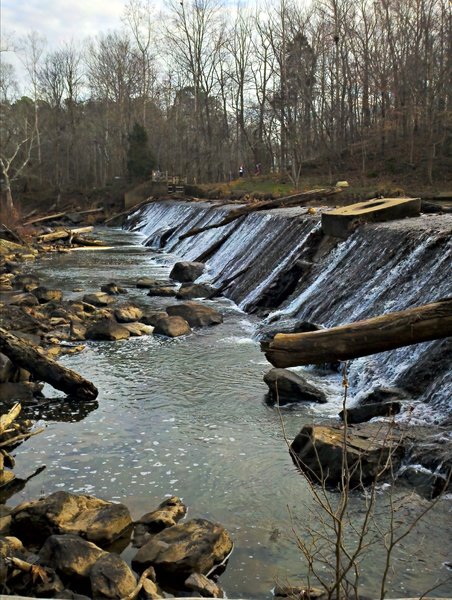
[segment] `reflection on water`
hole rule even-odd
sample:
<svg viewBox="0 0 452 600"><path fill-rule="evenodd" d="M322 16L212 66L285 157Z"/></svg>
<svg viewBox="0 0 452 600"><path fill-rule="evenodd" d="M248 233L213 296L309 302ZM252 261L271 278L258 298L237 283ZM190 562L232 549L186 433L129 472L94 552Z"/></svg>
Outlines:
<svg viewBox="0 0 452 600"><path fill-rule="evenodd" d="M188 518L201 517L221 522L230 531L236 546L220 582L230 597L270 598L275 581L299 583L305 571L294 537L288 507L294 518L294 525L303 532L315 508L309 490L293 465L287 449L277 411L265 403L266 387L261 378L269 366L252 336L256 324L225 300L211 301L225 314L225 322L217 327L201 330L186 338L170 340L150 336L113 343L89 343L83 353L62 358L61 362L92 380L99 390L98 405L90 404L51 404L36 415L45 422L46 431L23 444L17 456L17 474L26 473L45 463L47 470L35 478L13 500L17 502L61 489L127 503L134 518L155 508L165 496L180 495L189 508ZM82 287L85 293L99 290L101 284L113 281L130 290L126 298L148 306L161 306L175 300L151 298L133 285L139 277L166 278L175 257L150 252L141 246L140 235L111 230L107 235L109 242L124 244L110 251L50 255L33 267L40 277L63 289L66 297L78 297L73 288ZM432 585L442 574L451 548L444 522L446 502L441 503L417 535L430 534L421 541L415 537L396 556L396 567L391 589L413 594ZM307 377L324 388L330 404L290 408L282 412L288 439L292 439L303 425L323 415L337 415L340 398L340 375L309 371ZM372 553L372 558L361 565L362 579L369 593L376 593L375 573L382 570L384 555ZM361 497L352 498L352 509L359 515L363 505ZM129 560L136 550L129 548L122 554ZM44 390L47 397L57 395L47 386Z"/></svg>

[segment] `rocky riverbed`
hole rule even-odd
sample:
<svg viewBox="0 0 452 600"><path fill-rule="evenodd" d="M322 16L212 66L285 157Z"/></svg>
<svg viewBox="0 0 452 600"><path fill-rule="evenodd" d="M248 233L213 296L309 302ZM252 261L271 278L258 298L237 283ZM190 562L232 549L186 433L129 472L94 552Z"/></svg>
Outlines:
<svg viewBox="0 0 452 600"><path fill-rule="evenodd" d="M104 348L107 340L130 340L132 334L136 340L140 337L158 339L162 333L168 340L168 335L176 334L175 341L179 336L183 343L192 344L192 350L199 351L199 336L203 330L198 327L206 326L204 339L208 340L210 330L226 326L221 322L231 314L220 304L215 305L215 301L210 300L193 302L190 298L190 288L196 299L203 295L211 298L221 286L221 282L215 281L211 271L201 274L201 283L203 290L192 286L190 282L175 283L168 268L166 277L159 276L153 277L143 273L133 279L124 277L124 273L116 282L106 274L102 282L98 279L87 286L74 278L69 287L74 290L79 284L84 288L83 292L66 293L69 286L65 285L64 298L48 297L47 291L58 291L58 285L45 285L49 283L43 280L31 282L31 290L41 288L38 292L40 299L30 291L25 292L28 296L23 306L10 304L12 318L9 326L19 324L19 317L24 319L25 328L29 328L29 333L36 335L32 330L39 322L44 330L39 331L39 340L44 343L47 350L55 346L54 353L73 349L80 345L88 343L87 351L91 354L96 344L100 344L99 348ZM395 414L397 403L407 402L406 394L398 390L390 389L385 392L384 386L379 397L374 389L374 396L361 403L362 406L370 406L370 414L374 416L375 405L380 406L384 405L391 406L391 413ZM306 382L306 373L297 372L298 377L305 380L306 390L301 393L299 386L296 393L291 387L293 382L289 384L288 409L293 411L294 402L297 398L302 401L298 406L312 406L313 396L303 396L303 393L313 393L309 386L312 380L309 374ZM27 388L34 415L45 412L41 398L37 398L35 391L30 395L29 389L33 385L21 383L22 391ZM429 483L421 482L427 496L431 495L433 489L438 489L437 480L430 477L433 469L429 469ZM315 386L320 398L325 399L325 381L319 385ZM294 420L300 424L307 419L301 413ZM332 372L326 377L339 379L341 376ZM87 405L87 412L98 407L97 399L94 406ZM91 369L85 367L81 372L89 376ZM293 440L296 436L297 430L296 425L290 429L293 433ZM84 354L72 355L77 362ZM444 439L444 427L437 432ZM327 392L326 396L329 404L331 403L331 394ZM157 253L154 259L158 265L160 259ZM5 290L9 297L14 296L12 291ZM158 324L165 329L154 331ZM404 453L403 461L409 457L410 453ZM72 361L70 354L63 362ZM37 299L37 303L30 299L30 294ZM268 405L272 411L271 397ZM194 334L186 336L192 329ZM165 264L165 257L161 256L164 261L160 264ZM39 274L40 267L34 270ZM259 379L254 378L256 386ZM269 372L268 364L264 369ZM276 536L272 544L280 537ZM174 259L167 262L174 264ZM270 385L269 390L271 396L272 389ZM133 556L128 559L129 565ZM114 272L110 267L110 275ZM183 258L193 258L187 255ZM300 380L295 385L300 386ZM6 319L3 324L8 325ZM82 365L83 361L76 363ZM341 393L339 384L339 397ZM339 412L337 407L335 415ZM197 312L192 310L197 307ZM20 290L14 290L15 294ZM80 405L76 409L80 411ZM444 456L440 459L444 462ZM112 483L112 489L116 488ZM201 511L202 516L206 513Z"/></svg>

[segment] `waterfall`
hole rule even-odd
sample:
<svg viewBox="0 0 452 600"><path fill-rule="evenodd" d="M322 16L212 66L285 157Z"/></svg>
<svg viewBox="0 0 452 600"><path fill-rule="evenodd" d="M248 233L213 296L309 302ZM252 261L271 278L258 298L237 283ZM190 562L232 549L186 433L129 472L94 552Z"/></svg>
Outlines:
<svg viewBox="0 0 452 600"><path fill-rule="evenodd" d="M207 271L201 279L213 281L217 285L234 280L224 293L245 311L260 306L270 307L261 328L262 332L270 323L273 330L296 321L310 321L326 327L339 325L427 303L451 295L450 269L452 250L450 231L452 216L443 214L440 221L427 216L360 227L347 240L334 242L321 236L319 218L306 214L306 209L275 210L252 213L228 224L182 240L180 236L193 228L220 222L231 207L215 207L207 203L192 204L174 201L151 203L131 217L129 225L145 234L148 244L160 246L163 239L165 251L173 253L185 260L193 260L208 252ZM424 419L439 421L451 413L452 377L446 359L452 352L448 341L434 341L402 348L351 361L350 380L356 399L381 385L415 387L416 380L434 364L434 375L418 387L416 399L422 402L421 409L417 403L412 417L420 422ZM283 275L289 271L300 257L310 259L311 269L298 275L294 286L273 307L269 299L269 288L278 286Z"/></svg>

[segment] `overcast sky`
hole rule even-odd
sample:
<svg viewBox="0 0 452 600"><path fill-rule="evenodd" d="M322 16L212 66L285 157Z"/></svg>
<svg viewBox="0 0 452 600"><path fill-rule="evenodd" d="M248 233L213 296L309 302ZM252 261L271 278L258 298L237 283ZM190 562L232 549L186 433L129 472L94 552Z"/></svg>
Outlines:
<svg viewBox="0 0 452 600"><path fill-rule="evenodd" d="M46 37L50 46L57 46L62 42L74 39L82 39L110 29L115 29L121 25L121 18L127 0L1 0L2 32L3 40L5 33L12 33L16 37L20 37L34 30Z"/></svg>

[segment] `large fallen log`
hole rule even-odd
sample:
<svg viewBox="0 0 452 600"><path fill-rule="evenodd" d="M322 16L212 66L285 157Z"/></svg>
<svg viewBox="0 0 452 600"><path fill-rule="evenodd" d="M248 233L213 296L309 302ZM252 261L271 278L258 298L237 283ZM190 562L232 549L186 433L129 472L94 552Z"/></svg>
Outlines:
<svg viewBox="0 0 452 600"><path fill-rule="evenodd" d="M50 220L58 219L63 217L68 213L64 212L59 212L36 218L29 220L22 225L27 226L32 225L34 224L44 222Z"/></svg>
<svg viewBox="0 0 452 600"><path fill-rule="evenodd" d="M46 356L40 353L37 347L30 343L17 337L0 326L0 351L4 354L15 364L26 369L35 376L38 380L47 382L55 388L65 393L70 396L85 400L92 400L96 398L98 394L97 388L91 383L73 371L64 367Z"/></svg>
<svg viewBox="0 0 452 600"><path fill-rule="evenodd" d="M341 192L341 188L322 188L305 192L301 192L288 196L276 199L259 201L239 208L231 211L219 222L201 227L192 229L179 237L180 240L190 237L211 229L221 227L228 224L236 219L251 213L263 210L279 208L286 206L299 205L312 200L337 194Z"/></svg>
<svg viewBox="0 0 452 600"><path fill-rule="evenodd" d="M352 359L394 349L400 347L447 337L452 335L452 297L433 303L329 329L297 334L276 334L271 342L262 343L261 347L270 363L275 366L284 368L312 364L319 364Z"/></svg>
<svg viewBox="0 0 452 600"><path fill-rule="evenodd" d="M92 226L87 226L85 227L76 228L70 229L66 228L57 230L53 232L39 235L37 239L41 242L47 242L68 239L72 237L77 236L80 234L92 232L93 228Z"/></svg>

